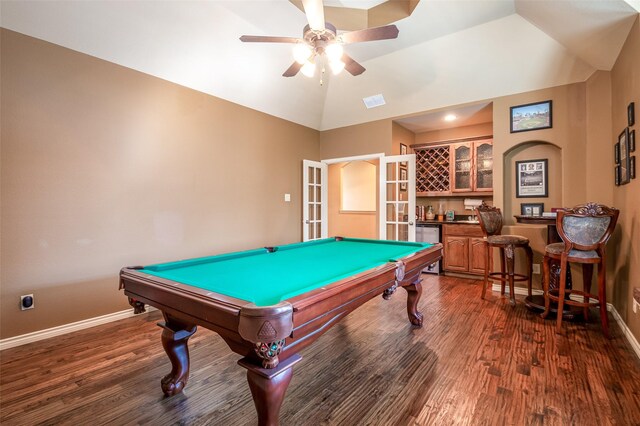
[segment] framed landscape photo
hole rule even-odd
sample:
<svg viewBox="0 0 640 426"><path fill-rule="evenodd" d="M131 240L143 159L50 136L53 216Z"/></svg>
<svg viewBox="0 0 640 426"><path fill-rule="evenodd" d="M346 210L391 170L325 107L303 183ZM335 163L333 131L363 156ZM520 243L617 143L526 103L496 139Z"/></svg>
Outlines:
<svg viewBox="0 0 640 426"><path fill-rule="evenodd" d="M552 100L547 100L547 101L510 107L510 132L512 133L551 128L552 128Z"/></svg>
<svg viewBox="0 0 640 426"><path fill-rule="evenodd" d="M521 215L530 216L542 216L542 214L544 210L544 204L542 203L521 203Z"/></svg>
<svg viewBox="0 0 640 426"><path fill-rule="evenodd" d="M525 198L548 197L548 159L536 159L538 160L515 161L516 177L516 198Z"/></svg>
<svg viewBox="0 0 640 426"><path fill-rule="evenodd" d="M620 186L630 182L630 174L629 170L630 166L629 151L629 129L625 128L623 132L619 135L618 139L618 143L620 147Z"/></svg>

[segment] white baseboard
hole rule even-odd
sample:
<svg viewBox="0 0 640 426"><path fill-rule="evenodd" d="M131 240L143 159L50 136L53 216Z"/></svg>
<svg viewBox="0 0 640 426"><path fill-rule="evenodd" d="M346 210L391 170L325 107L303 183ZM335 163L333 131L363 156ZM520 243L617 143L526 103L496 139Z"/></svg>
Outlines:
<svg viewBox="0 0 640 426"><path fill-rule="evenodd" d="M103 324L135 316L132 308L121 311L71 323L34 332L8 338L0 340L0 351L7 349L38 341L89 328ZM145 306L148 312L152 311L157 309L150 306Z"/></svg>
<svg viewBox="0 0 640 426"><path fill-rule="evenodd" d="M638 358L640 358L640 344L626 324L612 303L607 303L607 310L612 313L612 314L631 346ZM528 295L527 289L522 287L515 287L514 293L517 295ZM497 292L501 292L501 284L492 284L492 291ZM544 291L537 289L532 289L532 293L535 295L542 295ZM576 295L570 295L571 298L577 301L582 301L582 296ZM508 284L505 289L505 293L509 293Z"/></svg>

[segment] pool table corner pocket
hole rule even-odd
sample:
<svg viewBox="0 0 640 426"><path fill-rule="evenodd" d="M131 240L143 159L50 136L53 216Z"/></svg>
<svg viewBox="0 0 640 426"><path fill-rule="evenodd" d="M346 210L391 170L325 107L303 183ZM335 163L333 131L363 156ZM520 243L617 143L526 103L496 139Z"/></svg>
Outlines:
<svg viewBox="0 0 640 426"><path fill-rule="evenodd" d="M293 306L288 302L282 302L276 305L260 307L253 304L249 304L242 307L240 311L239 324L239 333L242 338L250 342L254 345L254 351L261 360L263 368L276 368L279 362L278 356L285 344L285 339L290 336L293 330Z"/></svg>

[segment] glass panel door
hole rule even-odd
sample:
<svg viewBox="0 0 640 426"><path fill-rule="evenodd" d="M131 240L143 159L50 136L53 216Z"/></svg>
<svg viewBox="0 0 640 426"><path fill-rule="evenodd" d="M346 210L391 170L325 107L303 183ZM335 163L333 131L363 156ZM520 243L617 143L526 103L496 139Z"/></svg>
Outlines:
<svg viewBox="0 0 640 426"><path fill-rule="evenodd" d="M415 241L415 207L416 195L415 154L384 157L380 158L380 226L379 231L380 239L403 241Z"/></svg>
<svg viewBox="0 0 640 426"><path fill-rule="evenodd" d="M325 163L303 160L303 241L327 238L328 234L327 224L328 222L327 197L327 173L328 169Z"/></svg>
<svg viewBox="0 0 640 426"><path fill-rule="evenodd" d="M454 160L453 165L453 169L452 192L461 191L472 191L472 186L471 180L472 178L471 170L472 160L472 151L469 143L461 143L453 146Z"/></svg>
<svg viewBox="0 0 640 426"><path fill-rule="evenodd" d="M480 141L474 143L475 155L475 165L476 169L475 186L476 191L493 191L493 166L492 145L492 141Z"/></svg>

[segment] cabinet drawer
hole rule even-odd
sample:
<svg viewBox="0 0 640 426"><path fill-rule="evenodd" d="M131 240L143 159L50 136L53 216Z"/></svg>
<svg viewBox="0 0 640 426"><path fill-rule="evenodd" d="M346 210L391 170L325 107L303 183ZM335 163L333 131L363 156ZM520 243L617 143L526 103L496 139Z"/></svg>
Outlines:
<svg viewBox="0 0 640 426"><path fill-rule="evenodd" d="M468 224L443 224L443 235L451 235L473 237L483 237L483 234L480 225Z"/></svg>

